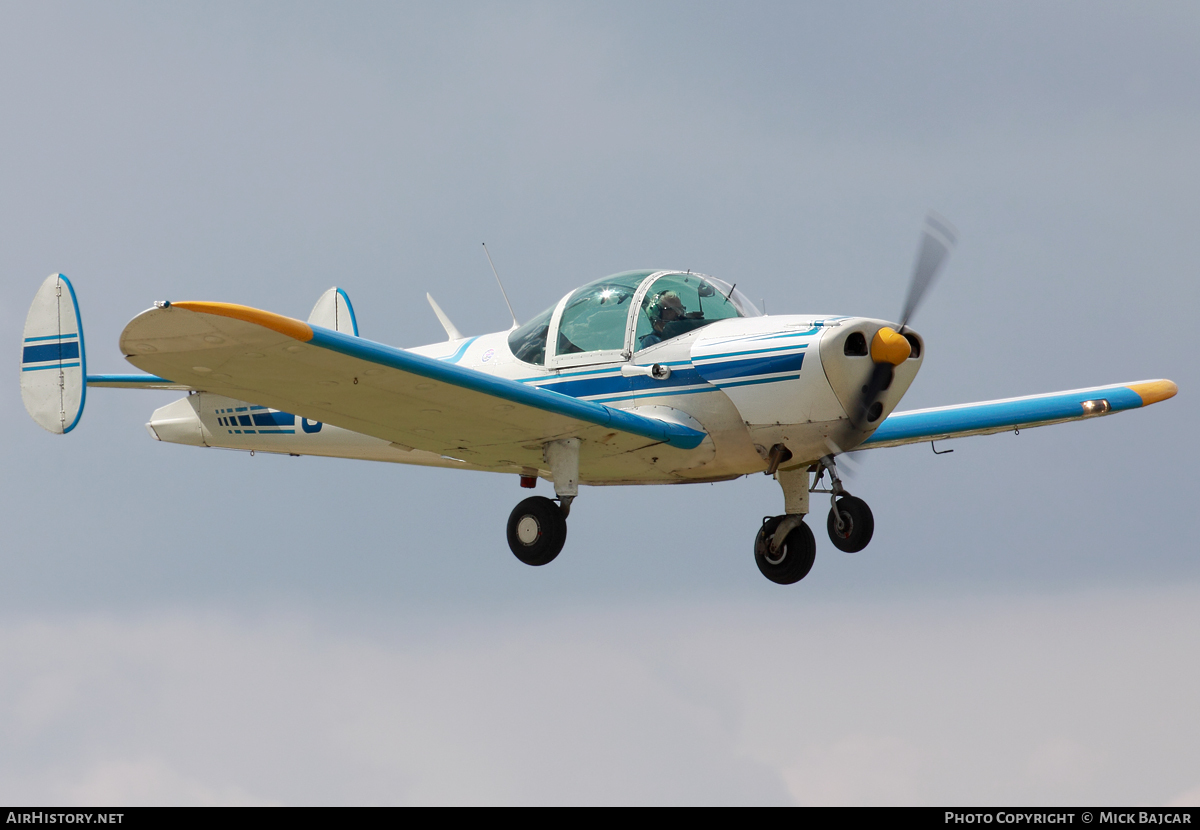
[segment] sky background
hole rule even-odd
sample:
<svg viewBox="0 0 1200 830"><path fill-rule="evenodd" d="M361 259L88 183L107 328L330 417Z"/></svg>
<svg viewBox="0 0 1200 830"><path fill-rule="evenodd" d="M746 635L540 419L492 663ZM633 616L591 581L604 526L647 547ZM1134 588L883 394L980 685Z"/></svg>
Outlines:
<svg viewBox="0 0 1200 830"><path fill-rule="evenodd" d="M0 329L13 351L11 384L0 395L0 801L55 804L778 803L782 804L1200 804L1200 519L1194 422L1200 230L1200 9L1193 3L657 3L645 4L4 4L0 13ZM239 302L302 318L331 284L349 291L364 337L408 347L445 338L423 294L429 290L465 334L507 329L509 316L479 245L486 241L522 322L583 282L633 267L691 268L731 281L770 312L898 316L925 212L933 207L957 225L961 241L915 321L928 354L901 410L1165 376L1180 384L1175 400L1112 418L975 439L856 454L847 486L874 508L876 537L859 555L837 552L824 534L825 502L813 499L818 555L812 574L794 587L770 584L753 565L752 540L761 517L782 512L780 488L763 475L717 485L584 489L573 510L565 553L544 569L521 566L503 540L508 511L525 495L515 477L188 448L152 442L142 424L175 393L92 389L81 425L65 438L41 431L23 411L16 374L24 313L46 274L67 273L80 297L91 372L128 371L116 347L124 323L157 299Z"/></svg>

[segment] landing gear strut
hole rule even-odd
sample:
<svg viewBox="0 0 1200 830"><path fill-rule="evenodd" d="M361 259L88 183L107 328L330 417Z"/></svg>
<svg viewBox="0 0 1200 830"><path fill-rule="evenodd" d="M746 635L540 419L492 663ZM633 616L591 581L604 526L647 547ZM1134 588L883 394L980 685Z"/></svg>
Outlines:
<svg viewBox="0 0 1200 830"><path fill-rule="evenodd" d="M810 571L815 559L815 541L812 531L805 522L809 509L809 492L830 493L832 505L827 522L828 535L835 546L844 552L856 552L865 548L872 538L874 526L873 516L866 503L845 491L832 456L826 456L817 463L815 480L809 488L809 470L807 466L785 470L777 469L787 449L778 444L770 453L768 473L773 475L783 488L786 514L780 516L766 517L756 536L754 549L756 563L765 577L779 584L792 584L804 578ZM817 490L818 485L827 470L832 484L828 490Z"/></svg>
<svg viewBox="0 0 1200 830"><path fill-rule="evenodd" d="M565 543L567 528L566 520L572 503L578 492L580 438L570 438L546 443L543 448L543 458L550 469L559 503L544 497L536 496L528 498L519 503L510 515L507 527L507 538L511 550L520 561L528 565L537 566L548 564L560 553ZM526 486L531 474L522 474L522 486Z"/></svg>
<svg viewBox="0 0 1200 830"><path fill-rule="evenodd" d="M812 568L815 558L815 541L812 531L803 521L808 511L809 480L807 467L789 470L770 470L784 491L785 515L765 518L756 536L754 547L755 561L763 575L777 584L792 584L804 578ZM776 448L772 448L772 466L777 468L780 455ZM787 452L780 444L777 449Z"/></svg>
<svg viewBox="0 0 1200 830"><path fill-rule="evenodd" d="M831 482L830 490L832 503L827 522L827 529L830 540L839 550L852 553L862 551L869 543L873 535L874 524L872 512L866 502L847 493L843 486L832 457L826 456L819 460L820 466L814 488L827 469L830 474Z"/></svg>

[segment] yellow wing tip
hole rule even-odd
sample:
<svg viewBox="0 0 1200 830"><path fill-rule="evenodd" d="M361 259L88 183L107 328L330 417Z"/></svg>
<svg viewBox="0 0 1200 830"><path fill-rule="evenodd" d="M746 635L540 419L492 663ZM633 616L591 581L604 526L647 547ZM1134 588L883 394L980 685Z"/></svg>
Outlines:
<svg viewBox="0 0 1200 830"><path fill-rule="evenodd" d="M178 308L199 313L204 313L231 318L259 325L305 342L311 341L314 332L307 323L285 316L237 304L199 301L172 302L170 308Z"/></svg>
<svg viewBox="0 0 1200 830"><path fill-rule="evenodd" d="M1178 391L1178 386L1172 381L1164 379L1130 384L1128 388L1135 392L1141 397L1143 406L1145 406L1165 400L1175 396Z"/></svg>

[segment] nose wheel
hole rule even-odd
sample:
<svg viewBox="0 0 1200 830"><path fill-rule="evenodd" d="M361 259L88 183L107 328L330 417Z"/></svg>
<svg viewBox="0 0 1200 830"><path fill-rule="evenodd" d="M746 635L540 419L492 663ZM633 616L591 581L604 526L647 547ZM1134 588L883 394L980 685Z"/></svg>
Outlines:
<svg viewBox="0 0 1200 830"><path fill-rule="evenodd" d="M567 528L565 509L548 498L536 496L525 499L516 506L510 515L507 527L507 538L511 550L520 561L528 565L537 566L548 564L560 553L565 543Z"/></svg>
<svg viewBox="0 0 1200 830"><path fill-rule="evenodd" d="M827 529L830 540L839 550L852 553L862 551L869 543L873 535L874 525L873 515L869 507L863 500L851 495L844 489L832 456L825 456L818 462L819 466L817 478L813 486L815 490L824 474L828 471L831 481L830 489L819 491L831 494L831 507L827 522Z"/></svg>
<svg viewBox="0 0 1200 830"><path fill-rule="evenodd" d="M861 499L847 494L835 499L828 515L827 526L828 535L835 547L845 552L852 553L862 551L872 539L874 526L873 515L868 505Z"/></svg>

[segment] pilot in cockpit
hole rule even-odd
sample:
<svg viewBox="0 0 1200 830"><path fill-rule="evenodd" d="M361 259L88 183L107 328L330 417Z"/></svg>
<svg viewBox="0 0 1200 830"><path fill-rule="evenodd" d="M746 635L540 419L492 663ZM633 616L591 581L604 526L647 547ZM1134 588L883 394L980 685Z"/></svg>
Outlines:
<svg viewBox="0 0 1200 830"><path fill-rule="evenodd" d="M671 290L666 290L654 295L644 308L654 330L640 338L640 347L644 348L685 333L705 324L703 311L687 312L678 294Z"/></svg>

